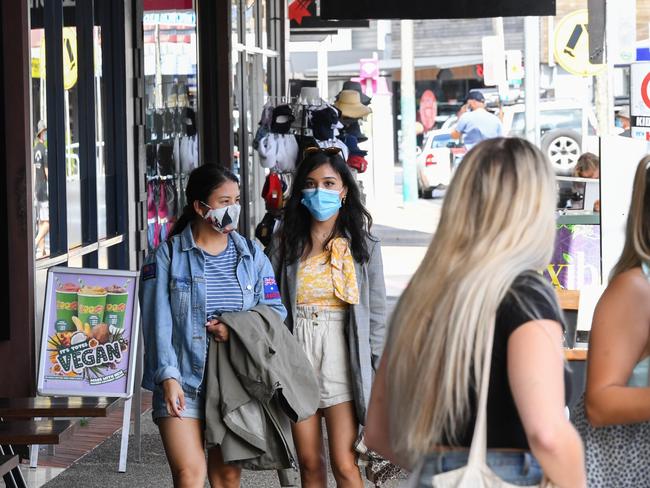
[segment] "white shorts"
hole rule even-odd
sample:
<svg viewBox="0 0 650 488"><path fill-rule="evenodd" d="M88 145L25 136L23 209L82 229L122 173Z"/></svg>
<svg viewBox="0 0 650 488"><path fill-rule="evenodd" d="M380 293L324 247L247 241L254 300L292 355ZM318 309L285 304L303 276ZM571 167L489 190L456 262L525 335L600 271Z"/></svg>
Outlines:
<svg viewBox="0 0 650 488"><path fill-rule="evenodd" d="M347 320L347 310L330 310L318 307L304 306L298 306L294 329L294 334L297 340L302 346L314 370L319 381L320 391L320 401L319 408L326 408L353 400L353 394L350 369L350 363L345 328Z"/></svg>

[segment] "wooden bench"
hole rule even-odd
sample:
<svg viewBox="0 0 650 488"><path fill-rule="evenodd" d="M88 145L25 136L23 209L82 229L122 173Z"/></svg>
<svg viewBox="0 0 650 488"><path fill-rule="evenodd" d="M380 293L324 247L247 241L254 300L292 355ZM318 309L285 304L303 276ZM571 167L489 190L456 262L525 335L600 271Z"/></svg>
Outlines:
<svg viewBox="0 0 650 488"><path fill-rule="evenodd" d="M53 420L57 418L88 418L105 417L120 404L120 398L102 397L95 398L75 397L26 397L22 398L0 398L0 444L8 445L8 454L14 454L11 444L30 445L30 467L37 467L39 445L56 445L71 435L75 422L67 420Z"/></svg>
<svg viewBox="0 0 650 488"><path fill-rule="evenodd" d="M94 417L106 417L108 413L119 406L119 398L112 398L102 397L94 398L72 397L27 397L25 398L0 398L0 418L7 419L21 419L39 417L73 417L77 418Z"/></svg>

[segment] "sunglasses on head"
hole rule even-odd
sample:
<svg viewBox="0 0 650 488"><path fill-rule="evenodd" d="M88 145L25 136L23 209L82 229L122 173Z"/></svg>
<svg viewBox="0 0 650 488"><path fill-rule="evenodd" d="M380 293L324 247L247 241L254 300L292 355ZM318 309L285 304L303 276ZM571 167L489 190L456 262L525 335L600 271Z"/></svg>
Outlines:
<svg viewBox="0 0 650 488"><path fill-rule="evenodd" d="M329 155L335 155L341 153L341 148L336 146L325 147L323 148L315 146L310 146L305 148L303 152L303 156L306 157L313 154L318 153L323 153Z"/></svg>

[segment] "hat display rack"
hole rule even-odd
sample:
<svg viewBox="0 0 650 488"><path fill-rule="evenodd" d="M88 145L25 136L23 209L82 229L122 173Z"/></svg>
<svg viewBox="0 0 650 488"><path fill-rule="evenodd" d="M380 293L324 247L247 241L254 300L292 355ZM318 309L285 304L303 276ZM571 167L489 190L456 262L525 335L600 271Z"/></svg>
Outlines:
<svg viewBox="0 0 650 488"><path fill-rule="evenodd" d="M317 87L302 87L299 97L269 97L263 109L253 144L260 157L260 165L269 171L262 191L267 213L257 227L255 235L264 245L268 245L281 220L284 203L290 194L293 177L307 147L339 147L342 156L355 176L366 171L368 164L366 159L367 153L357 145L368 139L361 131L359 122L373 112L369 106L371 99L362 92L360 84L350 81L345 84L333 103L322 100Z"/></svg>
<svg viewBox="0 0 650 488"><path fill-rule="evenodd" d="M154 249L167 238L178 214L185 204L185 196L183 190L190 172L198 166L198 134L194 101L186 87L185 83L175 80L161 83L161 87L154 87L153 93L149 93L145 125L146 170L147 190L147 238L149 250Z"/></svg>

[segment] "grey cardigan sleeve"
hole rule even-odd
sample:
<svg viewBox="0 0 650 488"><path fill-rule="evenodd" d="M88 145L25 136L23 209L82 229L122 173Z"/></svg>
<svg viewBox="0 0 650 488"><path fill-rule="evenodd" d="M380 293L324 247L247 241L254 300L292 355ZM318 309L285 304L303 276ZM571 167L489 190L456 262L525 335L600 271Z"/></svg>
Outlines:
<svg viewBox="0 0 650 488"><path fill-rule="evenodd" d="M368 264L369 301L370 335L370 344L371 348L373 371L378 369L384 346L386 326L386 290L385 285L380 241L375 241L371 249L370 258Z"/></svg>

